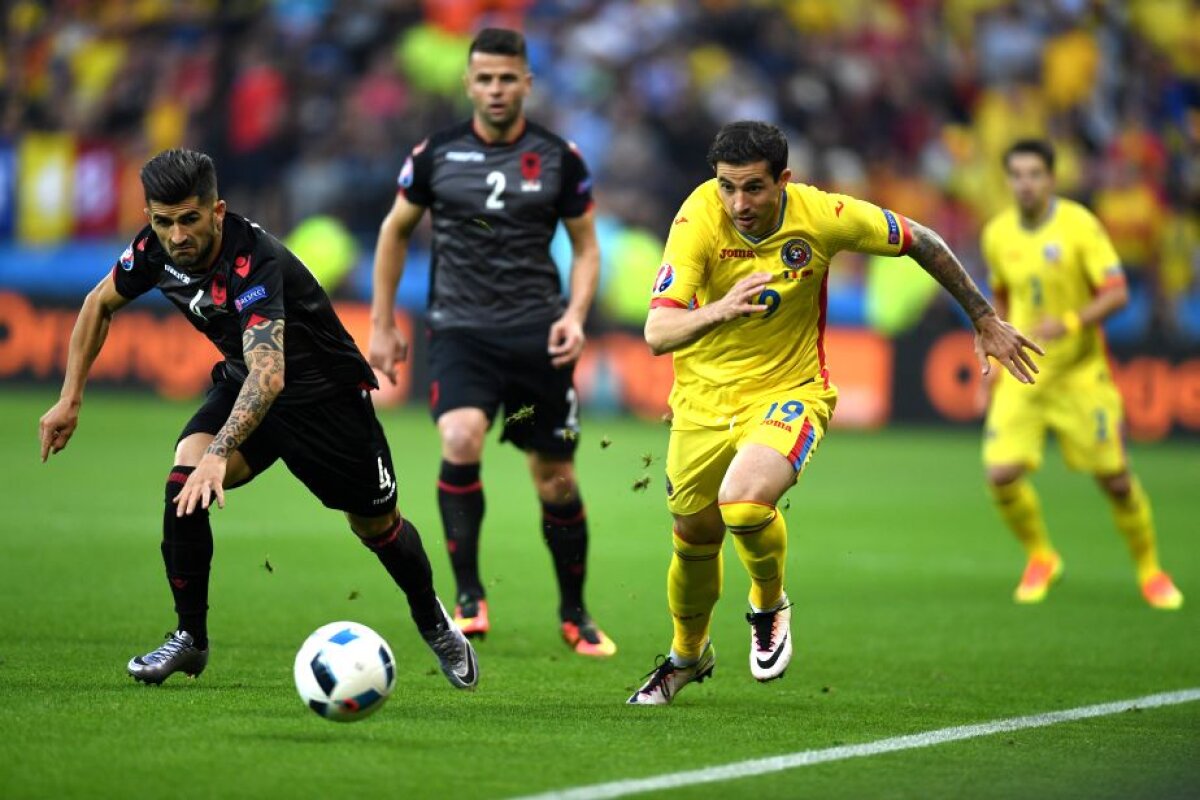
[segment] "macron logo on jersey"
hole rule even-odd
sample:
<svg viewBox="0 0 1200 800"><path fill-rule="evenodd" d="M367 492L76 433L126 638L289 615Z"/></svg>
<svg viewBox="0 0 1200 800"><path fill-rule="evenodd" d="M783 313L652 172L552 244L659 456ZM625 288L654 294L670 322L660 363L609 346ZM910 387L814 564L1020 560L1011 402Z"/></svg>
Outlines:
<svg viewBox="0 0 1200 800"><path fill-rule="evenodd" d="M265 288L260 285L256 285L239 296L235 301L235 307L239 312L257 302L266 298L267 292Z"/></svg>

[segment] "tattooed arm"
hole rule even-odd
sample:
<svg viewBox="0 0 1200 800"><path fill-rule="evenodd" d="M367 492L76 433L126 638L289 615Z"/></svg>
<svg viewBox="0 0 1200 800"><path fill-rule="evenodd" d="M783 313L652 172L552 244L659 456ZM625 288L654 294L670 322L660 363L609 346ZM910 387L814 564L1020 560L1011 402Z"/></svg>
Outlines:
<svg viewBox="0 0 1200 800"><path fill-rule="evenodd" d="M192 513L197 505L207 509L214 497L219 507L224 507L223 483L228 457L259 425L284 386L284 320L264 320L243 332L243 348L248 374L226 422L216 435L175 501L178 516Z"/></svg>
<svg viewBox="0 0 1200 800"><path fill-rule="evenodd" d="M1027 349L1043 355L1041 348L999 317L941 237L931 229L910 220L913 239L908 255L939 282L955 299L971 320L975 328L975 350L985 376L991 372L987 356L993 357L1023 383L1033 383L1038 369Z"/></svg>

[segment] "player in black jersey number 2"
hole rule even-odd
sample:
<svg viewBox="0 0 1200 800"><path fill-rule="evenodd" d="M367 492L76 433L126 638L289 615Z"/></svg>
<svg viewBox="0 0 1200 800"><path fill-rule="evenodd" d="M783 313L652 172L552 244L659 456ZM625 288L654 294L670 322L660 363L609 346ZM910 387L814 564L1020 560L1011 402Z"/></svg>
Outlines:
<svg viewBox="0 0 1200 800"><path fill-rule="evenodd" d="M500 407L504 408L503 438L525 451L542 512L542 533L552 555L560 591L559 614L563 638L578 654L611 656L617 648L589 617L582 599L589 532L572 462L579 427L572 369L584 346L583 324L596 289L600 261L593 220L590 177L575 146L525 118L521 105L532 87L523 37L512 30L484 29L470 46L465 84L475 110L472 119L434 134L415 148L401 171L395 204L383 222L375 253L370 363L394 381L395 364L407 357L407 344L394 323L395 294L402 273L410 235L427 208L431 210L434 241L428 316L432 383L431 409L441 434L443 459L438 482L439 506L459 591L455 620L468 635L483 635L491 625L476 558L485 503L479 473L484 439ZM567 303L548 246L561 219L572 243L570 298Z"/></svg>
<svg viewBox="0 0 1200 800"><path fill-rule="evenodd" d="M141 170L149 223L85 300L72 334L61 399L40 419L41 459L65 449L76 427L88 373L103 344L115 311L155 287L222 353L207 398L180 435L167 481L161 550L178 617L178 627L159 648L130 660L127 670L137 680L158 685L176 671L195 676L205 670L209 653L207 623L209 575L213 546L209 504L224 506L224 490L245 484L280 459L326 506L344 511L355 534L375 554L407 597L412 618L453 686L467 690L477 683L478 670L472 646L450 619L435 593L430 565L416 528L396 510L396 481L387 441L374 413L368 390L377 387L373 374L312 274L287 248L254 223L228 211L218 196L214 164L206 154L176 149L153 157Z"/></svg>

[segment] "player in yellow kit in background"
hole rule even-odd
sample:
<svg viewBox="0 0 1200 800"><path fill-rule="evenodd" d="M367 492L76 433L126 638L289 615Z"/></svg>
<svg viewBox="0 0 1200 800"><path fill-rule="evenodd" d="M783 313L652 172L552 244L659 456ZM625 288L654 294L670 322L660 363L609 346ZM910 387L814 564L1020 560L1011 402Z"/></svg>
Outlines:
<svg viewBox="0 0 1200 800"><path fill-rule="evenodd" d="M646 340L656 354L674 352L673 420L666 465L668 506L674 518L674 551L668 574L668 601L674 624L672 646L629 699L629 704L667 704L683 686L710 676L716 659L709 635L711 615L722 586L721 544L728 528L750 577L751 674L761 682L781 677L791 660L790 608L784 588L787 530L775 504L797 479L819 445L834 409L837 393L826 367L824 344L827 269L832 256L841 249L896 256L906 252L953 294L975 323L977 351L986 374L989 354L1010 370L1018 381L1031 383L1037 369L1026 350L1041 351L1013 327L1000 320L940 237L929 229L869 203L789 181L786 139L777 127L761 122L736 122L721 128L707 156L716 176L693 191L673 221L645 327Z"/></svg>
<svg viewBox="0 0 1200 800"><path fill-rule="evenodd" d="M1092 474L1108 498L1116 525L1128 542L1144 599L1156 609L1179 609L1183 596L1159 564L1149 500L1130 468L1121 437L1123 406L1109 369L1100 322L1127 304L1128 294L1119 258L1097 218L1082 205L1054 195L1054 151L1046 141L1023 139L1005 153L1004 163L1016 205L995 217L983 230L983 252L1000 313L1034 336L1046 349L1038 385L1032 389L1000 376L994 387L985 428L983 456L992 497L1001 515L1027 552L1027 566L1014 595L1017 603L1039 603L1063 570L1063 561L1049 540L1036 492L1025 474L1040 467L1046 428L1055 431L1068 466Z"/></svg>

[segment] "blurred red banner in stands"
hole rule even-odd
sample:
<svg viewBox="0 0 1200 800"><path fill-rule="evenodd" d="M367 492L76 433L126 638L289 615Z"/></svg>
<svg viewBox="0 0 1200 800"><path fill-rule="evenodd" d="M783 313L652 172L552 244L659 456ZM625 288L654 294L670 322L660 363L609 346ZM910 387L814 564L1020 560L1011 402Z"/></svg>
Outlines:
<svg viewBox="0 0 1200 800"><path fill-rule="evenodd" d="M896 343L869 330L833 327L827 333L828 364L840 391L835 426L872 429L893 422L960 423L978 425L982 417L979 371L969 331L953 331L937 334L912 333ZM182 317L165 307L124 309L112 324L104 350L92 370L92 385L149 387L165 397L179 399L197 396L205 387L218 353ZM610 331L592 336L575 374L582 401L594 409L629 412L656 420L669 410L666 403L672 380L672 359L652 356L639 335L626 331ZM1113 360L1114 375L1126 401L1130 436L1140 440L1159 440L1173 433L1200 433L1200 358L1173 358L1133 354ZM58 383L61 379L77 309L38 305L19 293L0 291L0 382L28 381ZM397 312L399 322L414 347L409 361L398 366L396 387L382 379L376 402L384 406L425 399L428 385L423 336L414 334L418 322L403 312ZM338 313L361 348L370 338L369 306L361 303L336 303Z"/></svg>

